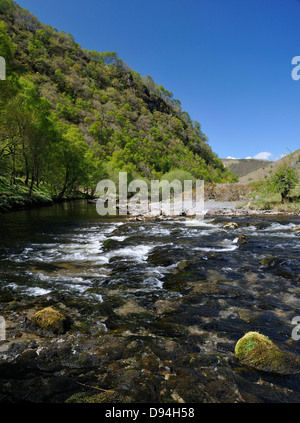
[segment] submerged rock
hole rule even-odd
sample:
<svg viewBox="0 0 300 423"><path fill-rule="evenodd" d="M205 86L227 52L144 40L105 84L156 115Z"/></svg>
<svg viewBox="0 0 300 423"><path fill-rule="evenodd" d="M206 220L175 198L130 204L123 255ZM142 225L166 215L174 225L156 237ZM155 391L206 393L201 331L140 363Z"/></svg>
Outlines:
<svg viewBox="0 0 300 423"><path fill-rule="evenodd" d="M65 326L67 319L59 312L51 307L47 307L34 314L31 319L32 323L34 323L44 330L48 331L52 331L56 333L63 333L65 330Z"/></svg>
<svg viewBox="0 0 300 423"><path fill-rule="evenodd" d="M240 234L237 240L237 244L240 245L247 244L249 239L247 236L241 234L241 236Z"/></svg>
<svg viewBox="0 0 300 423"><path fill-rule="evenodd" d="M185 260L178 262L176 268L178 271L182 271L188 268L193 262L189 260Z"/></svg>
<svg viewBox="0 0 300 423"><path fill-rule="evenodd" d="M264 257L260 262L261 265L268 267L274 267L277 263L278 265L279 260L276 257L272 256L270 257Z"/></svg>
<svg viewBox="0 0 300 423"><path fill-rule="evenodd" d="M108 239L104 241L103 246L103 251L106 252L116 249L118 249L122 247L123 245L121 242L113 239Z"/></svg>
<svg viewBox="0 0 300 423"><path fill-rule="evenodd" d="M287 375L300 373L300 358L289 352L283 351L276 346L269 338L257 332L249 332L237 342L235 349L235 355L241 364L249 366L261 371L278 374Z"/></svg>
<svg viewBox="0 0 300 423"><path fill-rule="evenodd" d="M294 227L290 230L294 232L300 231L300 225L298 225Z"/></svg>

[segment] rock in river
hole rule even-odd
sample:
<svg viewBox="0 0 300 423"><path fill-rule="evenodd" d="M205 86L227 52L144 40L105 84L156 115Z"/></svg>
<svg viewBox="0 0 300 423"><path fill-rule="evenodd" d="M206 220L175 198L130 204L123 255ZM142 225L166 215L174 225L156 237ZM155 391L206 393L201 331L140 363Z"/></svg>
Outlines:
<svg viewBox="0 0 300 423"><path fill-rule="evenodd" d="M247 236L241 234L237 239L237 244L240 245L247 244L249 239Z"/></svg>
<svg viewBox="0 0 300 423"><path fill-rule="evenodd" d="M235 222L228 222L223 225L223 229L234 229L238 228L238 224Z"/></svg>
<svg viewBox="0 0 300 423"><path fill-rule="evenodd" d="M42 329L48 331L52 331L56 333L64 333L65 329L66 319L61 313L51 307L47 307L39 311L33 315L31 319L33 323L34 323Z"/></svg>
<svg viewBox="0 0 300 423"><path fill-rule="evenodd" d="M284 375L288 375L300 373L300 358L291 353L280 349L267 337L257 332L249 332L237 342L235 349L235 355L242 365L243 364L265 372Z"/></svg>

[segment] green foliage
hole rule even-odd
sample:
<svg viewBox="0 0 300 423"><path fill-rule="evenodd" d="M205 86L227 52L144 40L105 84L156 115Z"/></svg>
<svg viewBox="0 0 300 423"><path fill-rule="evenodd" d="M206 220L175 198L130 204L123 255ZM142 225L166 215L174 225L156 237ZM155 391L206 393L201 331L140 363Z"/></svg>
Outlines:
<svg viewBox="0 0 300 423"><path fill-rule="evenodd" d="M0 13L4 15L10 13L16 4L13 0L0 0Z"/></svg>
<svg viewBox="0 0 300 423"><path fill-rule="evenodd" d="M11 68L12 62L14 55L15 48L14 44L8 34L6 29L6 25L4 21L0 21L0 56L4 57L6 61L6 65L8 70Z"/></svg>
<svg viewBox="0 0 300 423"><path fill-rule="evenodd" d="M162 86L155 83L151 77L142 77L119 58L116 52L99 52L83 50L74 40L72 35L40 23L34 16L11 0L0 0L0 54L6 58L10 71L6 82L0 82L0 172L10 179L12 186L20 177L32 195L36 187L44 186L55 198L70 195L79 189L92 192L100 179L110 177L117 181L118 171L128 171L129 181L135 178L142 178L147 181L153 178L198 178L217 183L236 180L234 176L227 170L210 148L198 122L193 122L188 114L181 109L180 101L173 98L173 94Z"/></svg>
<svg viewBox="0 0 300 423"><path fill-rule="evenodd" d="M276 170L272 172L270 177L265 181L265 185L267 192L277 193L281 194L282 202L283 203L287 201L289 196L291 192L299 182L299 175L296 168L298 164L293 161L293 156L290 156L289 160L287 160L280 166Z"/></svg>
<svg viewBox="0 0 300 423"><path fill-rule="evenodd" d="M175 180L179 180L182 183L187 180L193 180L195 179L191 173L187 171L179 169L175 169L163 175L161 179L167 180L167 181L171 182Z"/></svg>

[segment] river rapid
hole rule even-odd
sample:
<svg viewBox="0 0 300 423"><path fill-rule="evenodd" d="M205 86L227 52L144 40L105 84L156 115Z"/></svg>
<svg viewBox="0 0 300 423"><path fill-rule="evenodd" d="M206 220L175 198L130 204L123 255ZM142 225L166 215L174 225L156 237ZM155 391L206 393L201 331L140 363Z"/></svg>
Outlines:
<svg viewBox="0 0 300 423"><path fill-rule="evenodd" d="M0 227L0 313L7 321L7 340L0 342L0 398L2 402L62 402L74 395L96 395L85 386L98 386L114 390L115 402L300 402L300 376L281 376L260 372L240 365L234 357L234 345L247 331L258 331L269 337L281 348L300 355L300 342L292 339L292 319L300 314L300 290L299 233L291 230L300 223L300 217L268 216L213 216L200 220L189 218L169 218L153 221L129 221L125 218L104 218L98 216L94 205L82 200L44 208L1 215ZM30 313L49 305L57 306L71 317L71 324L67 334L61 335L35 333L29 323ZM29 350L32 354L29 369L25 357ZM236 223L233 228L223 227L227 222ZM107 395L102 401L111 401ZM53 349L58 357L53 359Z"/></svg>

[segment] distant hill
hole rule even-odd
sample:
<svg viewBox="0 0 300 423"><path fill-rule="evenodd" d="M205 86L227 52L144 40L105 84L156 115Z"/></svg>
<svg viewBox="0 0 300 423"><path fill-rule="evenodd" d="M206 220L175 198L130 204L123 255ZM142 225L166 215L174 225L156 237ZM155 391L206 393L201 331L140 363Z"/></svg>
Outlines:
<svg viewBox="0 0 300 423"><path fill-rule="evenodd" d="M287 160L288 156L285 157L275 162L267 162L268 164L264 166L241 177L240 176L239 182L242 183L247 183L251 181L255 182L256 181L263 180L269 177L272 171L273 171ZM295 161L299 159L300 159L300 149L294 152L294 159Z"/></svg>
<svg viewBox="0 0 300 423"><path fill-rule="evenodd" d="M254 172L258 170L271 164L272 162L266 160L246 159L222 159L223 165L235 175L240 178L252 172Z"/></svg>

